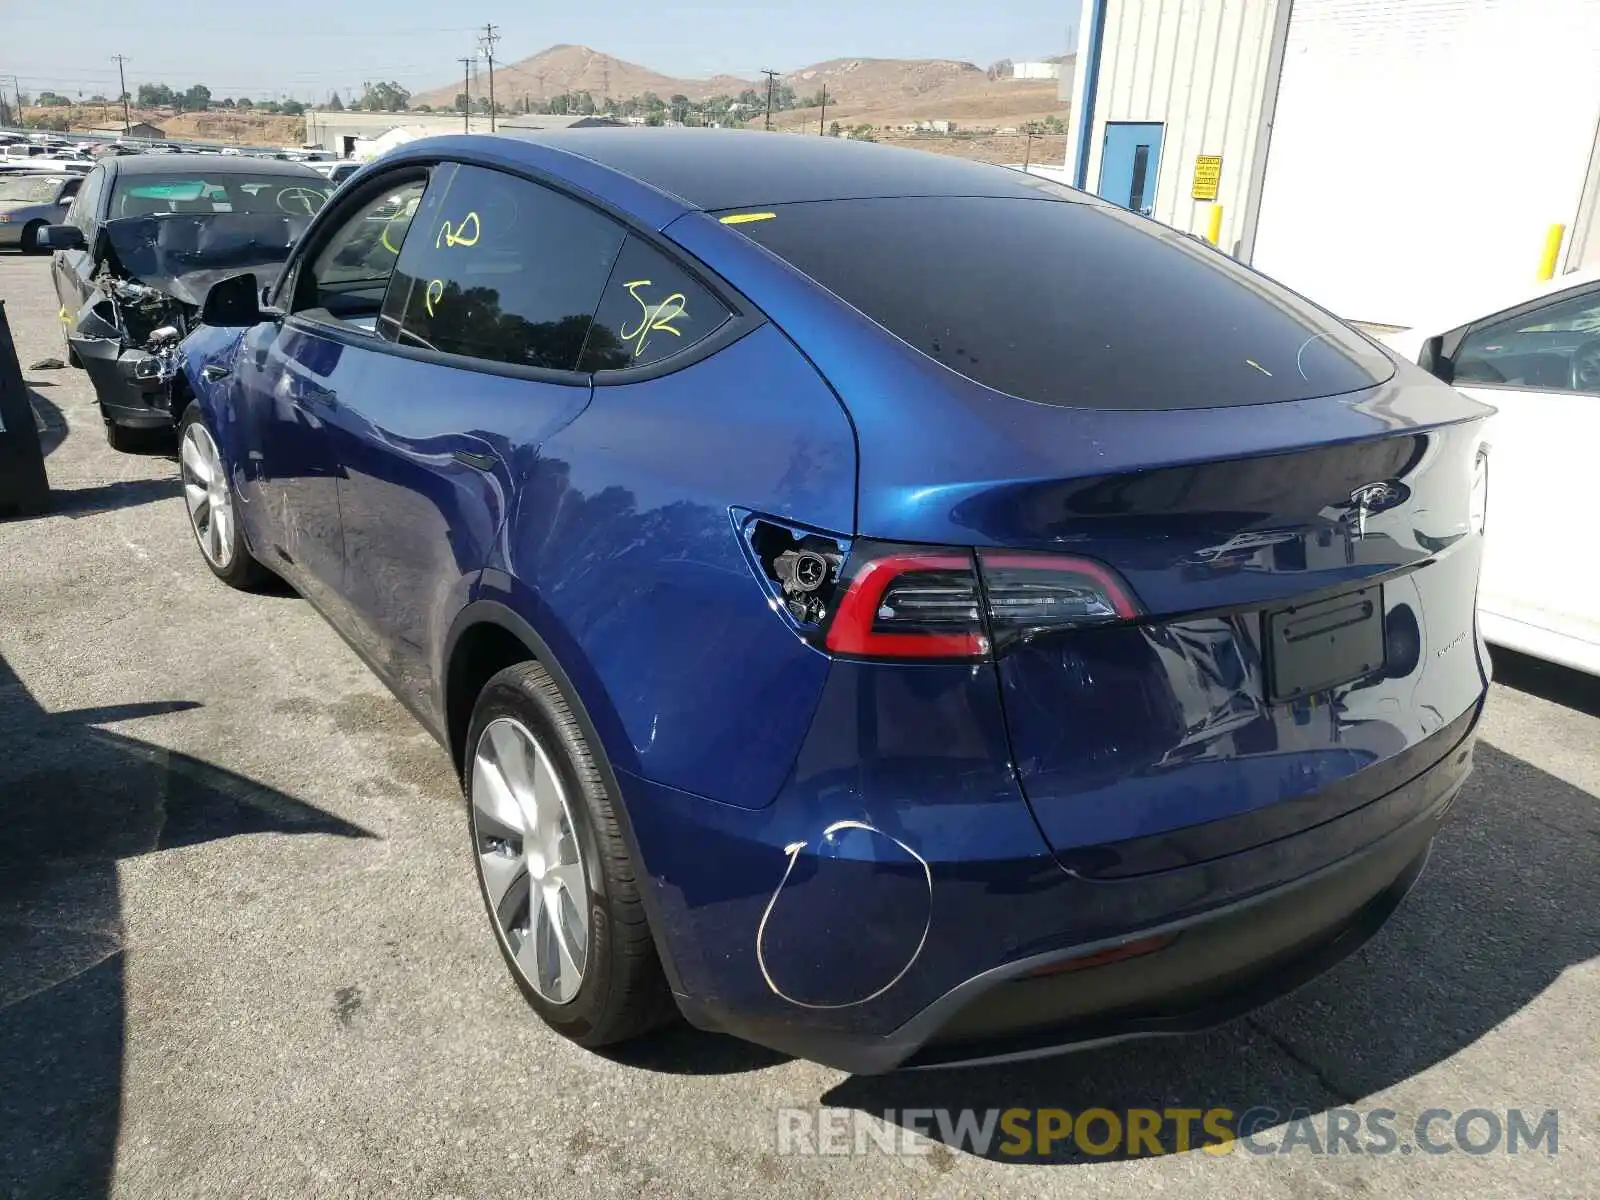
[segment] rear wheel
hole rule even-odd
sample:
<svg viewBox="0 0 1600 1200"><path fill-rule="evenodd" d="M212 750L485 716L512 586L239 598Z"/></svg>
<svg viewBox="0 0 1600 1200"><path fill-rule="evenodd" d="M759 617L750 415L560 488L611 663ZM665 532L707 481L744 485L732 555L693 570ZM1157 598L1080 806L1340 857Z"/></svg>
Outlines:
<svg viewBox="0 0 1600 1200"><path fill-rule="evenodd" d="M44 248L38 244L38 236L46 223L42 221L30 222L23 230L20 239L20 249L23 254L36 255L44 252Z"/></svg>
<svg viewBox="0 0 1600 1200"><path fill-rule="evenodd" d="M588 1048L612 1044L645 1033L672 1015L673 1007L641 904L639 874L622 838L616 814L587 741L554 679L539 663L527 662L503 670L487 683L472 714L465 771L472 847L481 892L499 948L528 1001L552 1029Z"/></svg>
<svg viewBox="0 0 1600 1200"><path fill-rule="evenodd" d="M180 466L185 502L192 531L206 563L214 575L230 586L245 590L259 585L269 574L250 554L237 514L237 505L219 449L197 405L191 403L179 424Z"/></svg>

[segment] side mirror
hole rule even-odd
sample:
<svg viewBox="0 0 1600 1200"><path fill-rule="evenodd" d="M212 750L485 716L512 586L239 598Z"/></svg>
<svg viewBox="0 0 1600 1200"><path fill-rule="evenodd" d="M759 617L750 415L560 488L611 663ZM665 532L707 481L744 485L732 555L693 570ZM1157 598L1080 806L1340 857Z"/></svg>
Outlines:
<svg viewBox="0 0 1600 1200"><path fill-rule="evenodd" d="M201 311L200 319L203 324L225 328L246 328L257 324L266 319L260 303L261 290L256 277L252 272L224 279L213 285L206 294Z"/></svg>
<svg viewBox="0 0 1600 1200"><path fill-rule="evenodd" d="M1443 354L1443 335L1431 338L1424 342L1418 360L1418 366L1446 383L1452 383L1454 378L1453 362Z"/></svg>
<svg viewBox="0 0 1600 1200"><path fill-rule="evenodd" d="M87 242L81 229L72 225L49 225L40 230L35 243L40 247L54 251L87 249Z"/></svg>

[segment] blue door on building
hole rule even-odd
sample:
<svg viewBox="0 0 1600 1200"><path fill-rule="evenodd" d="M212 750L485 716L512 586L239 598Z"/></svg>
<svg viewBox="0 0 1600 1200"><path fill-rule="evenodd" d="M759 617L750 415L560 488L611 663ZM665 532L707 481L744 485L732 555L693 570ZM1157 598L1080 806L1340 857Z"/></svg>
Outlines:
<svg viewBox="0 0 1600 1200"><path fill-rule="evenodd" d="M1098 193L1103 199L1148 216L1153 208L1164 127L1162 123L1108 122L1106 126Z"/></svg>

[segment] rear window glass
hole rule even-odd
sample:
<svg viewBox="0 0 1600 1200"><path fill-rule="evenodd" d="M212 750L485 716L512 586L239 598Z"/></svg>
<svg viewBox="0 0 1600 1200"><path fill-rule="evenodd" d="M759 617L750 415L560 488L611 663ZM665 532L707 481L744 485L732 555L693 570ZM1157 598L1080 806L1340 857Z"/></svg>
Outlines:
<svg viewBox="0 0 1600 1200"><path fill-rule="evenodd" d="M229 174L209 178L191 175L157 176L138 175L119 179L113 191L109 220L174 212L240 212L307 217L314 215L324 204L334 185L322 178L302 176Z"/></svg>
<svg viewBox="0 0 1600 1200"><path fill-rule="evenodd" d="M1306 301L1185 234L1110 206L1042 199L915 197L776 205L759 214L729 214L728 226L766 247L927 356L988 387L1037 402L1104 409L1182 409L1279 402L1336 394L1369 387L1392 376L1393 364L1377 347Z"/></svg>

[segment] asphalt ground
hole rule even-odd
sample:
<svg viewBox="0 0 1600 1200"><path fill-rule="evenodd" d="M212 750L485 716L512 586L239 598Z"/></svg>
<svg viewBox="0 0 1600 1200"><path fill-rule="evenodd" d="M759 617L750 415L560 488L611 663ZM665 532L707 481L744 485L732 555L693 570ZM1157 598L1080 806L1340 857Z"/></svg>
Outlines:
<svg viewBox="0 0 1600 1200"><path fill-rule="evenodd" d="M1418 888L1375 942L1296 995L1206 1036L1132 1044L1020 1065L864 1079L679 1027L606 1058L550 1035L524 1005L497 955L475 892L460 796L446 757L303 601L285 593L241 596L211 579L187 531L172 458L110 451L83 372L27 368L62 349L46 259L2 255L0 285L45 434L55 513L0 523L0 1196L505 1197L1068 1195L1079 1197L1591 1197L1600 1195L1600 811L1600 689L1594 681L1505 655L1483 727L1477 768ZM1000 1132L985 1150L941 1131L935 1109L1021 1109L1034 1132L1095 1108L1275 1110L1266 1133L1225 1153L1028 1152ZM1430 1109L1523 1112L1528 1125L1557 1110L1557 1143L1475 1154L1452 1142L1453 1118L1432 1118L1429 1153L1411 1134ZM1364 1123L1391 1109L1398 1142L1390 1154L1323 1136L1346 1109ZM1487 1116L1467 1141L1488 1144Z"/></svg>

